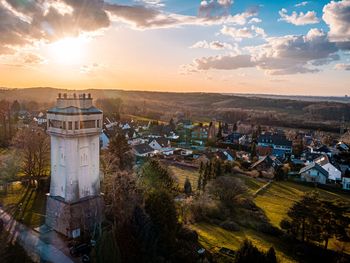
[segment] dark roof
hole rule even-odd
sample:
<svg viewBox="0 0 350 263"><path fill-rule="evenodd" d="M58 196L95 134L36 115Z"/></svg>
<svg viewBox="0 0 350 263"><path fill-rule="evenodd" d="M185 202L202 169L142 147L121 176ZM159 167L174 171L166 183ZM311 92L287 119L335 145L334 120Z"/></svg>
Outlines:
<svg viewBox="0 0 350 263"><path fill-rule="evenodd" d="M168 147L168 144L169 140L163 137L161 137L153 139L156 140L158 144L162 147ZM152 139L151 141L153 141Z"/></svg>
<svg viewBox="0 0 350 263"><path fill-rule="evenodd" d="M149 153L154 151L155 150L148 145L149 144L143 143L145 144L134 145L133 147L136 152L140 154L142 154Z"/></svg>
<svg viewBox="0 0 350 263"><path fill-rule="evenodd" d="M85 109L78 108L73 106L69 106L71 107L63 108L54 107L48 110L47 113L59 114L62 115L83 115L98 114L102 114L102 111L93 106L89 108Z"/></svg>
<svg viewBox="0 0 350 263"><path fill-rule="evenodd" d="M311 169L315 169L317 170L326 176L328 176L328 172L318 164L314 162L313 162L308 165L302 168L301 169L299 172L300 174L305 172Z"/></svg>
<svg viewBox="0 0 350 263"><path fill-rule="evenodd" d="M315 149L316 152L326 153L330 153L331 152L327 146L323 145L320 147Z"/></svg>
<svg viewBox="0 0 350 263"><path fill-rule="evenodd" d="M259 160L251 165L251 168L255 168L256 167L262 163L264 163L268 166L275 168L278 166L281 166L282 164L276 157L268 155Z"/></svg>
<svg viewBox="0 0 350 263"><path fill-rule="evenodd" d="M287 140L287 138L282 134L275 134L268 133L260 135L259 135L258 139L258 143L272 144L282 146L287 146L291 147L292 145L292 141Z"/></svg>

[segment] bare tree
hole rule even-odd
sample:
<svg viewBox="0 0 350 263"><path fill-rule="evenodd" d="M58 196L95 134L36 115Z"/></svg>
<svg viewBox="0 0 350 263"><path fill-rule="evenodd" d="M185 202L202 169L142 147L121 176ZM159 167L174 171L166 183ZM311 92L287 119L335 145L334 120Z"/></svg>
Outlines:
<svg viewBox="0 0 350 263"><path fill-rule="evenodd" d="M47 176L49 172L49 164L50 158L49 156L50 150L49 138L42 129L38 129L27 128L19 131L16 135L14 139L14 144L17 148L22 158L22 163L21 168L25 176L29 177L32 184L35 179L39 179L40 177Z"/></svg>
<svg viewBox="0 0 350 263"><path fill-rule="evenodd" d="M115 226L120 227L131 218L133 212L136 205L140 205L143 199L141 190L138 188L135 174L128 172L118 172L111 174L106 174L104 182L104 187L106 211L106 217L113 221Z"/></svg>

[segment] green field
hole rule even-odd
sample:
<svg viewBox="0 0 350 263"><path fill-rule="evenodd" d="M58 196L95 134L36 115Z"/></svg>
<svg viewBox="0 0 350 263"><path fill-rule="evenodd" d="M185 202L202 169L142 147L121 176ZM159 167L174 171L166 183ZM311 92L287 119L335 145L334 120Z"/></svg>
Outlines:
<svg viewBox="0 0 350 263"><path fill-rule="evenodd" d="M272 246L273 246L276 251L277 256L280 262L297 262L288 256L288 248L277 238L252 230L243 228L239 231L234 232L226 230L218 226L206 223L199 223L191 226L197 232L199 236L199 240L203 247L213 252L217 251L222 247L226 247L235 251L239 248L241 244L245 239L249 239L255 245L260 249L266 251Z"/></svg>
<svg viewBox="0 0 350 263"><path fill-rule="evenodd" d="M28 188L19 182L13 182L8 188L7 192L0 191L0 203L2 206L2 208L13 216L18 220L23 220L23 223L26 225L34 228L43 224L45 219L44 215L46 206L46 198L45 194L36 190L32 188Z"/></svg>
<svg viewBox="0 0 350 263"><path fill-rule="evenodd" d="M250 239L259 249L267 250L273 245L279 258L280 262L295 262L295 260L289 256L288 248L288 244L284 244L280 239L246 228L242 227L240 231L234 232L225 230L218 226L207 223L197 223L190 226L198 232L200 243L207 249L211 251L216 251L221 247L226 247L236 251L244 239ZM317 190L313 187L306 186L291 182L283 181L285 182L273 182L267 189L262 191L255 199L255 203L264 211L271 224L278 227L281 220L286 217L287 212L294 202L300 199L304 193ZM180 189L183 189L184 180L188 177L192 184L193 189L196 189L197 180L199 172L177 167L169 166L179 181ZM243 175L234 175L244 181L250 192L253 193L266 183ZM346 201L350 201L350 195L334 193L322 189L318 189L321 198L332 199L342 199ZM329 248L335 249L334 241L330 241ZM346 251L350 252L350 244L346 243Z"/></svg>

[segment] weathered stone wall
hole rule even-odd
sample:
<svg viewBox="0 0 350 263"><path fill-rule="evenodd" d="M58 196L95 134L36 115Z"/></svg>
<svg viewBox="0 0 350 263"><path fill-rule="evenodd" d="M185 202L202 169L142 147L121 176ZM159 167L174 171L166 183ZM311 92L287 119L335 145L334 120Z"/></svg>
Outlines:
<svg viewBox="0 0 350 263"><path fill-rule="evenodd" d="M57 198L49 196L47 201L46 220L46 224L53 229L62 234L70 238L73 230L80 229L80 232L86 231L91 232L102 222L103 218L103 210L104 204L103 200L100 196L87 198L78 202L69 204Z"/></svg>

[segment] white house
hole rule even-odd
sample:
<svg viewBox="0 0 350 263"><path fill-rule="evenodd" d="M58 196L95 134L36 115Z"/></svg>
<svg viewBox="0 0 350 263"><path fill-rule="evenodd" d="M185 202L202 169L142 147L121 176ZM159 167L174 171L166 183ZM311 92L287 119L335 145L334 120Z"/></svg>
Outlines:
<svg viewBox="0 0 350 263"><path fill-rule="evenodd" d="M32 119L39 125L42 125L47 123L47 120L45 114L42 112L40 112L37 116Z"/></svg>
<svg viewBox="0 0 350 263"><path fill-rule="evenodd" d="M302 180L309 182L316 182L318 183L325 184L328 177L328 172L324 169L318 164L314 162L306 166L301 169L299 173Z"/></svg>
<svg viewBox="0 0 350 263"><path fill-rule="evenodd" d="M171 147L170 142L169 140L163 137L159 137L161 138L155 138L150 140L149 145L151 147L155 150L157 150L161 151L165 149Z"/></svg>
<svg viewBox="0 0 350 263"><path fill-rule="evenodd" d="M328 172L328 180L337 181L341 181L341 171L335 167L332 163L331 164L327 155L324 155L314 160L315 162L316 163L322 167L322 168Z"/></svg>

